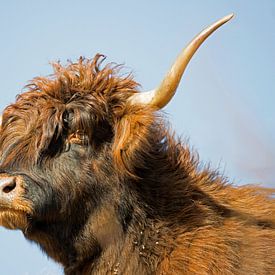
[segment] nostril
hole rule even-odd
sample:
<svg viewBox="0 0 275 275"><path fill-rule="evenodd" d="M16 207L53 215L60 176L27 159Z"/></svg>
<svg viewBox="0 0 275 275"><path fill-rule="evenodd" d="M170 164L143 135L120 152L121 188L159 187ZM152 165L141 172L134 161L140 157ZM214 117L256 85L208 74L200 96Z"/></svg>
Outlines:
<svg viewBox="0 0 275 275"><path fill-rule="evenodd" d="M13 181L8 184L9 185L4 186L3 191L5 193L10 193L14 188L15 190L16 184L15 180L13 180Z"/></svg>
<svg viewBox="0 0 275 275"><path fill-rule="evenodd" d="M16 181L14 177L7 177L9 178L4 178L0 179L0 192L2 191L3 193L7 194L13 191L16 187Z"/></svg>

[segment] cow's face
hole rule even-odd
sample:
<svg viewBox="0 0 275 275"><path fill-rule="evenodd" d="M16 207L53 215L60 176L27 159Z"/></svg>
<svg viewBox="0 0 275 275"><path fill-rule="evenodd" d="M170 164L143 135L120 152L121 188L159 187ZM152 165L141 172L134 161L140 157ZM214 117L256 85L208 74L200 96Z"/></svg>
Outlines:
<svg viewBox="0 0 275 275"><path fill-rule="evenodd" d="M96 112L91 108L78 109L75 102L68 105L66 110L58 106L54 107L49 105L51 101L43 100L44 106L39 100L31 106L26 106L24 100L20 104L20 98L16 104L7 108L4 113L0 141L1 163L0 190L0 224L11 229L18 228L25 230L31 226L30 222L37 221L41 222L46 221L50 222L59 220L65 217L72 217L73 212L95 209L99 201L111 191L107 189L106 181L101 179L103 169L107 169L111 177L112 169L108 154L113 135L112 130L108 122L92 116ZM84 123L84 127L79 126Z"/></svg>
<svg viewBox="0 0 275 275"><path fill-rule="evenodd" d="M37 223L72 222L74 218L78 219L87 217L100 206L102 201L112 202L113 198L119 199L119 193L117 181L118 176L113 163L115 147L119 153L125 144L118 144L124 137L123 132L117 141L114 137L114 132L127 130L128 124L124 122L120 125L122 115L125 111L124 105L125 99L134 89L136 83L131 80L111 76L111 71L109 67L99 71L96 61L83 64L81 59L78 64L70 65L59 78L58 74L55 79L41 79L35 80L29 91L19 96L15 104L8 106L3 113L0 137L0 224L11 229L19 228L25 231L30 231ZM85 79L78 83L81 73L90 78L90 83ZM98 85L95 89L92 85Z"/></svg>

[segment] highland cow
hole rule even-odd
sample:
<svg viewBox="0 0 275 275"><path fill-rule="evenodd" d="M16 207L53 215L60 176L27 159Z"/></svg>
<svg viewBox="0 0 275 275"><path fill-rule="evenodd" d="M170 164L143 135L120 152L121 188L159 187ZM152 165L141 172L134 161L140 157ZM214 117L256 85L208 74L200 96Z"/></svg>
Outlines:
<svg viewBox="0 0 275 275"><path fill-rule="evenodd" d="M0 141L0 224L6 228L22 230L26 238L36 243L54 260L63 265L65 274L213 274L275 274L275 208L271 190L253 186L234 187L217 173L200 166L197 155L191 152L188 145L174 137L159 110L169 102L191 57L208 36L233 16L229 15L218 21L203 31L184 49L159 87L153 91L142 93L131 75L125 76L119 72L120 66L109 64L102 66L104 57L98 54L91 60L83 58L63 66L59 63L54 64L54 74L49 77L37 77L26 87L26 91L17 97L16 102L5 108L2 118Z"/></svg>

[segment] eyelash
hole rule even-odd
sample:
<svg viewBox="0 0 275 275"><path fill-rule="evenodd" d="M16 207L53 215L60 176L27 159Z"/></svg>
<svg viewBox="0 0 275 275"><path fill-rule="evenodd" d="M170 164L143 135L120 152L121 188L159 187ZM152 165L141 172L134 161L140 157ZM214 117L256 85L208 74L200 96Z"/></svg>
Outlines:
<svg viewBox="0 0 275 275"><path fill-rule="evenodd" d="M73 133L68 136L68 143L74 144L85 145L88 143L88 139L86 135L83 133L78 131L74 133Z"/></svg>

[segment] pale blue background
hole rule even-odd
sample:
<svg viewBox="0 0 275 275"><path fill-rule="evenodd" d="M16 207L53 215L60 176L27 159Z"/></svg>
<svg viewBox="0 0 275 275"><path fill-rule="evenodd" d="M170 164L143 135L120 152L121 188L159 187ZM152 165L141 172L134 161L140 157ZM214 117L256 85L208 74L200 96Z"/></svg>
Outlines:
<svg viewBox="0 0 275 275"><path fill-rule="evenodd" d="M74 60L81 55L92 58L97 51L106 54L109 61L126 64L146 91L157 85L182 47L205 26L233 11L237 15L232 22L224 26L205 43L192 61L174 99L165 110L173 126L180 135L190 138L190 142L199 152L202 160L223 171L235 184L260 183L274 187L275 179L275 107L275 1L271 0L227 1L223 0L209 1L166 1L68 1L0 1L0 32L1 40L0 49L1 109L14 100L15 96L29 80L35 76L48 74L52 72L49 62L60 59L64 63L68 58ZM0 275L27 275L62 274L61 269L42 255L38 248L25 240L20 232L14 232L0 229Z"/></svg>

